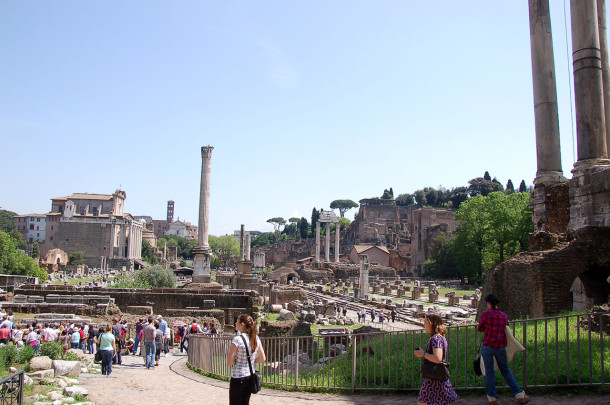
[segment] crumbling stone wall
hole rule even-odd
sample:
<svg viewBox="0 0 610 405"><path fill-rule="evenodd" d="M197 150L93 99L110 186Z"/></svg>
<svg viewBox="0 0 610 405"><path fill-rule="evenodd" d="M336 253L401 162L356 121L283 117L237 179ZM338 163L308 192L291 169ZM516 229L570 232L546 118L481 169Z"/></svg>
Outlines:
<svg viewBox="0 0 610 405"><path fill-rule="evenodd" d="M295 300L303 301L307 300L307 295L301 288L297 287L291 287L287 288L275 288L269 291L269 304L273 305L277 304L282 305Z"/></svg>
<svg viewBox="0 0 610 405"><path fill-rule="evenodd" d="M570 290L576 278L580 278L589 297L596 303L605 302L610 294L610 286L606 280L610 275L610 228L589 227L577 231L570 235L570 241L562 242L558 241L556 246L546 250L533 252L524 252L500 264L488 272L483 286L483 298L479 307L479 315L486 307L484 297L492 292L499 296L500 302L499 308L507 313L510 319L519 319L560 313L573 309L573 298Z"/></svg>
<svg viewBox="0 0 610 405"><path fill-rule="evenodd" d="M360 273L360 267L357 265L334 265L333 263L330 267L334 274L335 279L339 279L344 280L348 278L358 278ZM369 267L369 277L379 277L383 278L392 277L390 278L396 277L396 269L389 267L373 265Z"/></svg>
<svg viewBox="0 0 610 405"><path fill-rule="evenodd" d="M127 306L152 306L155 313L164 313L169 309L174 309L190 307L203 309L203 300L215 300L215 308L225 310L225 319L231 319L228 309L236 308L251 315L258 295L255 291L230 291L208 290L168 289L116 289L95 287L91 288L75 289L70 286L55 286L60 288L47 288L41 285L25 285L16 290L16 294L45 296L50 294L67 295L108 295L114 299L116 304L122 312L127 312Z"/></svg>

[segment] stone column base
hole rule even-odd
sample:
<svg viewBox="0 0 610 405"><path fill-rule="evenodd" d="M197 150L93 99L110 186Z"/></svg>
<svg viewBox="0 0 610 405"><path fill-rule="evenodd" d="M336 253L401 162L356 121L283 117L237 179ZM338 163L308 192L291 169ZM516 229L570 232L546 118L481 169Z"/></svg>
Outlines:
<svg viewBox="0 0 610 405"><path fill-rule="evenodd" d="M211 250L197 247L193 251L194 255L193 268L193 282L201 283L206 282L210 282L211 280L210 264L211 260ZM206 281L195 281L197 280L208 280Z"/></svg>
<svg viewBox="0 0 610 405"><path fill-rule="evenodd" d="M567 181L567 179L563 176L563 172L559 171L546 171L537 173L536 177L534 180L534 184L536 187L540 185L548 185Z"/></svg>
<svg viewBox="0 0 610 405"><path fill-rule="evenodd" d="M606 159L592 159L578 162L574 165L573 174L573 178L570 182L569 196L570 202L570 221L568 227L569 230L576 230L590 226L597 227L610 227L610 160Z"/></svg>

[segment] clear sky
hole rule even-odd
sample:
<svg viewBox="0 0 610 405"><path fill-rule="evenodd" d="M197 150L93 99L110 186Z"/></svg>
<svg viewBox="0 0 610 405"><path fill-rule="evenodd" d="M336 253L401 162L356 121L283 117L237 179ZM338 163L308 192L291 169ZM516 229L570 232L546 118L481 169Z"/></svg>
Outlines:
<svg viewBox="0 0 610 405"><path fill-rule="evenodd" d="M394 196L428 186L458 187L487 171L502 182L532 184L536 171L534 116L527 0L367 1L111 1L0 1L0 207L22 214L49 212L52 198L78 192L110 194L120 187L127 192L126 212L164 220L167 200L175 199L175 216L197 224L201 163L200 146L213 145L210 223L211 234L233 233L243 222L249 230L273 230L266 220L274 216L311 218L312 207L328 209L332 199L359 199L380 196L385 188L393 187ZM569 177L574 162L570 100L570 68L566 55L563 1L551 0L564 174Z"/></svg>

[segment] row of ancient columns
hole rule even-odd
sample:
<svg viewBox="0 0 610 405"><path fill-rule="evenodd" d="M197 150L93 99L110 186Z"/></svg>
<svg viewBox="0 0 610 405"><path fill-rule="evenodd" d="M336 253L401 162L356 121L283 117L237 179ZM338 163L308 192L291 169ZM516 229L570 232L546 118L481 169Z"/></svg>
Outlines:
<svg viewBox="0 0 610 405"><path fill-rule="evenodd" d="M330 227L332 223L330 222L326 222L325 231L325 261L330 263L330 241L331 231ZM339 222L336 222L335 245L335 257L334 262L338 263L340 250L339 251L340 233L340 226ZM320 261L320 221L317 221L316 228L316 248L315 263L319 263Z"/></svg>
<svg viewBox="0 0 610 405"><path fill-rule="evenodd" d="M141 257L142 231L143 227L141 224L131 221L124 220L118 222L115 220L111 220L111 232L110 247L111 257L133 259L140 259ZM127 251L125 251L125 241L127 237ZM117 226L118 228L118 244L116 240L117 232ZM115 249L119 249L116 252Z"/></svg>
<svg viewBox="0 0 610 405"><path fill-rule="evenodd" d="M577 127L577 141L578 157L575 167L576 171L584 166L607 164L610 135L606 123L610 118L610 78L608 74L608 51L606 31L606 19L605 0L571 0L573 66ZM562 176L557 98L549 5L549 0L529 0L530 16L530 28L535 114L537 161L537 173L534 185L552 184L566 179Z"/></svg>

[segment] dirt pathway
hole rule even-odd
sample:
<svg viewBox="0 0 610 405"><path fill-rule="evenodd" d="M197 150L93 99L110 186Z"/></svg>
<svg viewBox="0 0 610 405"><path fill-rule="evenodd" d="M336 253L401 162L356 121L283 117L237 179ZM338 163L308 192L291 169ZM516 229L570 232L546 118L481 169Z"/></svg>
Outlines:
<svg viewBox="0 0 610 405"><path fill-rule="evenodd" d="M142 404L151 405L172 403L172 401L204 404L209 405L228 405L228 383L205 377L191 371L186 366L186 356L170 354L161 358L159 367L149 370L144 367L142 358L138 356L123 356L123 365L114 368L111 376L107 377L95 374L82 374L79 378L89 391L89 399L99 405L114 404ZM417 397L415 393L398 395L376 396L320 394L289 392L264 389L261 393L252 396L250 403L254 405L266 405L279 404L302 405L315 403L345 405L351 404L360 405L371 404L380 405L417 404ZM546 405L565 404L592 405L610 405L610 395L598 396L577 395L571 396L565 394L561 396L535 396L530 403ZM473 404L486 405L486 398L482 395L478 397L464 397L453 404L459 405ZM516 404L510 398L504 397L498 402L502 404Z"/></svg>

